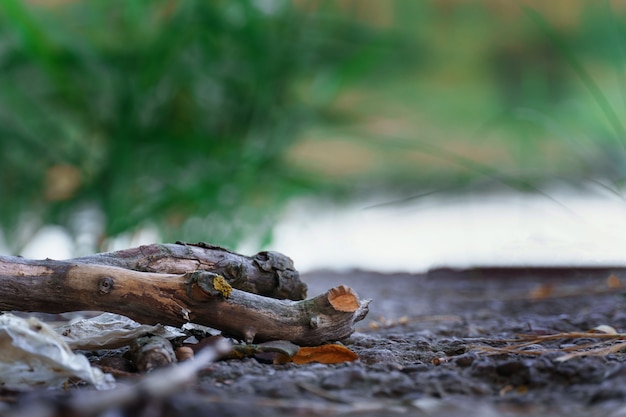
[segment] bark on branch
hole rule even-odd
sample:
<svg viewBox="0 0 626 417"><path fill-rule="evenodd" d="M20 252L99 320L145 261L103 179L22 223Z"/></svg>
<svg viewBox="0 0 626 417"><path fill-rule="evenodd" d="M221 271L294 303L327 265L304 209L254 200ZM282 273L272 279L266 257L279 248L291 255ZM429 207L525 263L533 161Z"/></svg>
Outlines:
<svg viewBox="0 0 626 417"><path fill-rule="evenodd" d="M191 271L204 270L220 274L236 289L274 298L300 300L306 297L307 287L299 278L299 274L290 258L278 252L260 252L253 256L244 256L221 247L202 242L191 244L177 241L176 244L154 244L113 252L97 254L72 260L73 262L115 266L136 271L178 274L182 274Z"/></svg>
<svg viewBox="0 0 626 417"><path fill-rule="evenodd" d="M289 340L300 345L317 345L328 341L344 339L354 331L354 324L367 314L369 300L362 300L349 288L341 286L309 299L298 301L280 300L233 288L233 283L243 282L246 288L260 288L248 274L242 282L242 272L232 274L232 270L243 271L249 268L249 258L222 250L219 255L229 262L211 261L213 270L208 271L208 262L193 258L199 246L177 245L151 245L126 251L64 261L47 260L29 260L17 257L0 257L0 310L13 310L55 313L83 310L97 310L123 314L139 322L151 324L158 323L179 326L189 321L219 329L226 334L252 342L272 340ZM141 272L133 269L145 269L161 272L161 265L168 265L163 269L177 273ZM238 268L231 259L236 256L244 260ZM284 294L285 285L278 282L276 286L281 288L276 293ZM199 263L202 267L187 268L189 264ZM229 282L225 275L239 278ZM184 266L171 266L180 260Z"/></svg>

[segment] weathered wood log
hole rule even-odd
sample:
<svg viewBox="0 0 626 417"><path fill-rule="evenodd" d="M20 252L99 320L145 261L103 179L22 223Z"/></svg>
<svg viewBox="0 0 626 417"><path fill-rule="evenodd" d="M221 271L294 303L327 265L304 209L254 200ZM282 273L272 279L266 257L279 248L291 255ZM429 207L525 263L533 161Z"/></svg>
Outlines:
<svg viewBox="0 0 626 417"><path fill-rule="evenodd" d="M240 290L278 299L302 300L306 298L307 286L300 279L291 259L281 253L268 251L258 253L252 256L244 256L221 247L201 242L194 244L176 241L176 244L152 244L113 252L103 253L72 259L73 262L114 266L137 271L177 274L200 270L205 270L223 276L231 286Z"/></svg>
<svg viewBox="0 0 626 417"><path fill-rule="evenodd" d="M329 341L345 339L354 331L354 323L367 315L369 300L360 300L351 289L341 286L309 299L299 301L279 300L235 289L220 275L211 272L197 271L180 274L168 274L135 271L114 266L54 260L29 260L17 257L0 257L0 310L34 311L52 313L86 310L106 311L125 315L141 323L154 324L158 323L179 326L189 321L219 329L227 335L239 338L251 343L272 340L288 340L300 345L317 345Z"/></svg>

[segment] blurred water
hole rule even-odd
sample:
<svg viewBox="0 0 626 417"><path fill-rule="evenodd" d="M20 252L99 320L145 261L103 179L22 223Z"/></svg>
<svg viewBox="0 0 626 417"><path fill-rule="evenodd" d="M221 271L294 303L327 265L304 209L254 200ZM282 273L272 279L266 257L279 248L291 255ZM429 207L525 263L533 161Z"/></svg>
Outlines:
<svg viewBox="0 0 626 417"><path fill-rule="evenodd" d="M286 253L294 260L297 268L302 271L324 268L341 269L358 268L389 272L397 271L420 272L436 266L465 267L475 265L582 265L594 266L626 264L626 202L615 194L564 192L554 192L549 197L519 193L449 197L427 197L410 204L368 208L373 203L385 201L384 198L358 202L343 206L326 205L310 201L295 202L287 211L276 231L272 249Z"/></svg>
<svg viewBox="0 0 626 417"><path fill-rule="evenodd" d="M389 201L389 197L380 197L339 205L312 200L296 200L285 211L275 231L275 239L268 249L282 252L291 257L301 272L323 269L343 270L356 268L386 272L422 272L432 267L443 266L457 267L497 265L584 265L589 266L626 265L626 201L614 194L595 192L551 192L549 197L520 193L434 197L421 198L410 204L397 204L371 208L374 204ZM72 240L61 228L52 226L43 229L21 254L26 257L62 259L72 257ZM161 241L155 230L146 230L131 236L123 236L113 241L111 251ZM259 247L245 244L235 249L244 254L253 254L259 251Z"/></svg>

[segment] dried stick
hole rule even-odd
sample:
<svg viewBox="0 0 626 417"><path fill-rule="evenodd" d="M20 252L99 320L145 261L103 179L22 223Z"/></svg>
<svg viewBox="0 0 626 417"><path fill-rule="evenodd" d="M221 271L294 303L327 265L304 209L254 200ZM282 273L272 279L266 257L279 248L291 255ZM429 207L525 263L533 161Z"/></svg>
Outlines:
<svg viewBox="0 0 626 417"><path fill-rule="evenodd" d="M227 352L230 347L226 341L222 340L214 346L210 346L204 349L193 359L180 364L155 371L132 386L122 386L109 391L101 391L96 393L82 392L71 397L67 407L77 415L99 415L104 411L113 407L123 407L135 403L145 397L161 398L179 391L187 386L195 380L199 372L208 364L214 361Z"/></svg>
<svg viewBox="0 0 626 417"><path fill-rule="evenodd" d="M181 274L191 271L204 270L216 273L224 277L233 288L273 298L299 300L306 298L307 287L299 278L299 274L290 258L278 252L260 252L252 256L241 255L221 247L201 242L194 244L176 241L176 244L154 244L113 252L97 254L85 257L72 259L73 262L114 266L137 271L176 274Z"/></svg>
<svg viewBox="0 0 626 417"><path fill-rule="evenodd" d="M0 257L0 310L34 311L52 313L83 310L106 311L125 315L139 322L150 324L158 323L179 326L189 321L219 329L227 335L243 339L248 342L259 342L271 340L287 340L300 345L318 345L328 341L345 339L354 331L354 323L367 315L369 300L361 301L351 289L341 286L309 299L300 301L282 300L266 297L232 288L222 276L211 272L198 271L181 274L165 274L135 271L106 265L78 263L73 261L29 260L17 257Z"/></svg>

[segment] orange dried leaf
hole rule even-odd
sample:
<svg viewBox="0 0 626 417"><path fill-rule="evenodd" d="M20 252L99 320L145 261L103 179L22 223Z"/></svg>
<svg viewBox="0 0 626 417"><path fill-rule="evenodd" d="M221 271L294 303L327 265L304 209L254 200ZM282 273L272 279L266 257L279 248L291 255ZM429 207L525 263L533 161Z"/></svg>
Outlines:
<svg viewBox="0 0 626 417"><path fill-rule="evenodd" d="M621 281L615 274L611 274L607 279L606 283L608 287L608 288L615 289L623 287Z"/></svg>
<svg viewBox="0 0 626 417"><path fill-rule="evenodd" d="M313 362L317 362L325 364L332 364L353 361L358 359L358 355L349 349L341 345L335 344L329 344L313 347L301 347L297 353L292 357L292 361L297 364L304 364Z"/></svg>
<svg viewBox="0 0 626 417"><path fill-rule="evenodd" d="M547 298L551 296L553 292L553 285L549 283L545 284L542 284L534 288L530 293L530 299L537 300Z"/></svg>

